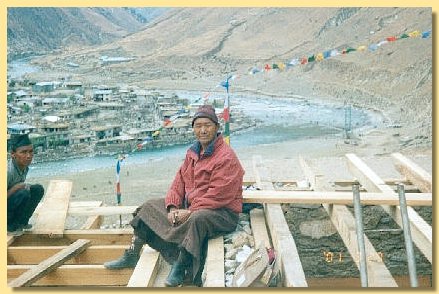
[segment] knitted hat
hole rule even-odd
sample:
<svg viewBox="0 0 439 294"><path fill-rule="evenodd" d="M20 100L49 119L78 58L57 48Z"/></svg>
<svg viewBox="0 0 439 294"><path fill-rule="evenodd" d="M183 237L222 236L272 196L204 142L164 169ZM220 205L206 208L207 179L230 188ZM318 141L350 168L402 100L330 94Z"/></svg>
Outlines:
<svg viewBox="0 0 439 294"><path fill-rule="evenodd" d="M10 139L10 147L12 151L14 151L18 148L24 146L32 145L32 143L29 138L28 134L25 134L21 135L12 135Z"/></svg>
<svg viewBox="0 0 439 294"><path fill-rule="evenodd" d="M192 128L194 124L194 123L197 118L208 118L213 122L216 124L218 124L218 117L216 116L215 109L210 105L203 105L199 107L193 118L192 123Z"/></svg>

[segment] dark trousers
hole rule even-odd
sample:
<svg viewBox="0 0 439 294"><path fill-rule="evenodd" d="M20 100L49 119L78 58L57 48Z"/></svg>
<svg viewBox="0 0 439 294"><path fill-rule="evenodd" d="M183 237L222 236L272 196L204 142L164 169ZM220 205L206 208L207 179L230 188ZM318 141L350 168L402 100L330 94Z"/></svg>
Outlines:
<svg viewBox="0 0 439 294"><path fill-rule="evenodd" d="M41 200L44 194L44 190L43 186L39 184L34 184L36 185L31 185L29 190L22 189L11 195L7 200L7 221L8 231L12 231L15 230L21 226L27 225L30 218L34 212L38 204Z"/></svg>

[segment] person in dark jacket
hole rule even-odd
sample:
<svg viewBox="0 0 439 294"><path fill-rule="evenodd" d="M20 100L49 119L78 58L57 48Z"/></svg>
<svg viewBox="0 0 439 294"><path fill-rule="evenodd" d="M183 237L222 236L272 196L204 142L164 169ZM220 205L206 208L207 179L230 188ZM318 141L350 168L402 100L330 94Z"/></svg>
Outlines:
<svg viewBox="0 0 439 294"><path fill-rule="evenodd" d="M30 184L25 182L30 165L33 159L33 146L27 134L22 135L12 135L10 141L10 160L8 161L7 184L7 230L9 235L21 235L24 229L30 229L32 226L28 223L38 204L41 200L44 194L44 189L42 185L38 184Z"/></svg>
<svg viewBox="0 0 439 294"><path fill-rule="evenodd" d="M160 252L167 262L173 264L165 283L169 287L180 286L187 277L195 285L201 286L201 276L206 256L208 239L234 231L237 225L239 214L242 210L242 186L244 171L235 153L224 141L222 135L218 133L219 127L218 119L213 106L205 105L200 107L194 116L192 125L197 141L188 149L185 160L179 169L165 198L148 200L136 210L135 215L131 223L134 229L134 236L130 247L120 259L104 263L105 267L110 269L131 268L135 267L140 256L140 250L145 243Z"/></svg>

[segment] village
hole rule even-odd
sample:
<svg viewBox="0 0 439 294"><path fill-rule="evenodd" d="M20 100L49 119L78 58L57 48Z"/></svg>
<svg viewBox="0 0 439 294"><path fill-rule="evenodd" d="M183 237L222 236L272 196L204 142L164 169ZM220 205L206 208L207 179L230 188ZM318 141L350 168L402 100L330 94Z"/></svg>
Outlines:
<svg viewBox="0 0 439 294"><path fill-rule="evenodd" d="M10 80L8 84L7 102L7 126L8 140L12 134L28 134L34 145L35 154L34 162L43 162L63 159L67 158L128 153L132 151L146 150L179 144L188 144L194 140L191 123L195 110L206 101L201 98L194 101L187 97L180 97L176 94L163 94L156 90L148 90L133 86L84 85L83 82L66 80L45 82L20 81ZM234 111L230 121L230 132L246 129L255 126L256 122L238 111ZM224 99L215 99L213 103L220 117L224 106Z"/></svg>

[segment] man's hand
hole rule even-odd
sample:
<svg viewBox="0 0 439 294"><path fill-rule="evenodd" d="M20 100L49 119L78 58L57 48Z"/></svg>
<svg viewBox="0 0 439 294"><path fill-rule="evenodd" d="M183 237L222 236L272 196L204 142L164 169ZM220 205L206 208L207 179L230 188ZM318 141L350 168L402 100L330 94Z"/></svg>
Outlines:
<svg viewBox="0 0 439 294"><path fill-rule="evenodd" d="M178 209L174 206L170 208L168 213L167 216L168 220L172 226L173 225L175 224L175 215L176 217L175 213Z"/></svg>
<svg viewBox="0 0 439 294"><path fill-rule="evenodd" d="M176 226L181 224L187 221L190 216L191 212L190 210L184 209L171 209L169 213L168 214L168 219L173 226Z"/></svg>
<svg viewBox="0 0 439 294"><path fill-rule="evenodd" d="M25 182L21 182L16 184L7 191L7 197L8 197L20 190L25 189L30 190L30 185L28 184L23 183Z"/></svg>

